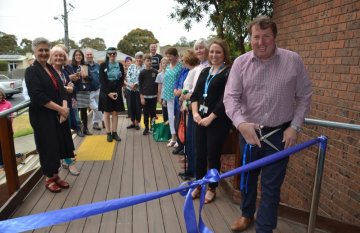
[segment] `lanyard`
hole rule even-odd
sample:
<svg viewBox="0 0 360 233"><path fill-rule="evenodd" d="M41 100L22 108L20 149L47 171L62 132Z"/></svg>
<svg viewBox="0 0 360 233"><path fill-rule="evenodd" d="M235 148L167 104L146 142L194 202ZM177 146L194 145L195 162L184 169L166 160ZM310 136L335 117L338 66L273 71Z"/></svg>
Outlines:
<svg viewBox="0 0 360 233"><path fill-rule="evenodd" d="M205 84L204 92L203 96L205 100L206 99L208 91L208 88L211 82L214 78L224 66L224 63L223 63L213 76L210 78L212 72L214 68L213 66L212 68L209 72L208 76L207 76Z"/></svg>

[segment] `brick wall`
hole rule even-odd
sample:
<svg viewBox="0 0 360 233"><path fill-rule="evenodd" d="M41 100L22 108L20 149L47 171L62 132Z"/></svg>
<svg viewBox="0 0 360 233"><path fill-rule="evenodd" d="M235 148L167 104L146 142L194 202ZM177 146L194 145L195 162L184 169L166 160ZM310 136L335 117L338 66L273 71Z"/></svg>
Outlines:
<svg viewBox="0 0 360 233"><path fill-rule="evenodd" d="M273 18L278 26L278 32L277 43L279 47L298 52L302 57L312 80L314 94L312 99L311 114L307 117L349 123L360 124L360 0L275 0L274 5L274 11ZM360 132L315 126L306 126L299 141L305 141L323 134L329 137L329 143L327 151L324 173L319 206L319 214L336 220L360 226ZM283 186L281 201L293 207L308 211L310 206L315 164L316 147L292 156L290 161L285 182Z"/></svg>

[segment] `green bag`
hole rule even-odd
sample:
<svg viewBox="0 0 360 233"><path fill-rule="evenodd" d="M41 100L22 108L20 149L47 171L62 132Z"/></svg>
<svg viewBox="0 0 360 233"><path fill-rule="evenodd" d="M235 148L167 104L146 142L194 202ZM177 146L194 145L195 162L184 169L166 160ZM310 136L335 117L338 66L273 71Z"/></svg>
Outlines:
<svg viewBox="0 0 360 233"><path fill-rule="evenodd" d="M169 124L164 125L163 121L162 123L159 123L153 124L152 128L153 132L153 139L158 142L164 142L168 141L171 137L171 134Z"/></svg>

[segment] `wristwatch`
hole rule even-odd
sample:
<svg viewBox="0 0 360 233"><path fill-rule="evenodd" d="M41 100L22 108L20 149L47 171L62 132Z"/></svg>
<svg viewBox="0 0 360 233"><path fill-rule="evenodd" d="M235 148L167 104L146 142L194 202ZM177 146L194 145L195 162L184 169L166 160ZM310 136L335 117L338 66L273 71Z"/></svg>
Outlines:
<svg viewBox="0 0 360 233"><path fill-rule="evenodd" d="M289 126L297 131L295 132L299 132L297 133L301 132L301 128L297 126L293 125Z"/></svg>

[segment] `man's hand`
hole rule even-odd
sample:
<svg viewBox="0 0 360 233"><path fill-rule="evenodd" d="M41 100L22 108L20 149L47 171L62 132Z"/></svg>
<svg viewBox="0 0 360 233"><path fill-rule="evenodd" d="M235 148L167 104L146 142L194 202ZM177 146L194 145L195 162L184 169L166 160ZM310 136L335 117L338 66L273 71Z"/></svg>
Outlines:
<svg viewBox="0 0 360 233"><path fill-rule="evenodd" d="M144 105L145 105L146 102L144 96L141 95L140 100L141 98L141 104Z"/></svg>
<svg viewBox="0 0 360 233"><path fill-rule="evenodd" d="M297 134L298 134L296 130L294 128L290 127L289 127L284 131L283 135L283 139L282 142L285 142L285 146L284 148L286 149L295 145L296 144Z"/></svg>
<svg viewBox="0 0 360 233"><path fill-rule="evenodd" d="M255 131L257 129L259 129L259 124L251 123L244 122L244 123L239 124L238 129L244 138L247 144L256 145L260 147L261 147L261 144L259 139Z"/></svg>

